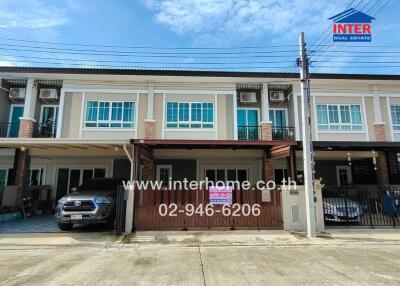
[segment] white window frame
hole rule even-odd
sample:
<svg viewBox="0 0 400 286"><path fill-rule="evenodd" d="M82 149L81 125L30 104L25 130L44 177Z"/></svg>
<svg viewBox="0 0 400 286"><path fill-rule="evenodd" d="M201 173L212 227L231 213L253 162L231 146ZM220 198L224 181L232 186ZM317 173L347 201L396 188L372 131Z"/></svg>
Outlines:
<svg viewBox="0 0 400 286"><path fill-rule="evenodd" d="M59 121L58 119L60 111L60 108L58 104L43 104L42 106L41 104L40 116L39 120L39 124L42 124L44 109L46 107L53 107L57 109L56 113L57 115L57 119L56 119L53 121L52 132L53 135L56 135L57 125Z"/></svg>
<svg viewBox="0 0 400 286"><path fill-rule="evenodd" d="M109 166L107 165L56 165L54 168L54 184L55 194L57 197L57 190L58 180L57 182L59 168L60 169L69 169L67 192L68 195L70 191L70 173L72 169L75 170L80 170L80 180L79 185L83 184L82 183L83 175L83 170L89 169L93 169L93 176L94 174L94 170L97 169L105 169L105 178L108 178L109 172Z"/></svg>
<svg viewBox="0 0 400 286"><path fill-rule="evenodd" d="M156 180L159 181L160 181L160 170L161 168L166 169L170 170L169 171L170 178L167 179L173 178L172 177L172 165L170 164L160 164L162 165L157 165L156 170Z"/></svg>
<svg viewBox="0 0 400 286"><path fill-rule="evenodd" d="M137 109L137 105L135 100L104 100L88 99L85 103L83 118L83 130L135 130L136 126L136 115L138 111ZM121 120L116 121L111 119L112 113L112 103L121 103L123 104L127 102L133 103L133 110L132 108L133 116L133 121L130 122ZM86 121L88 104L90 102L98 102L97 110L98 108L97 119L99 114L99 106L101 102L109 103L109 112L108 116L109 120ZM98 124L108 124L111 126L106 127L99 127ZM86 123L93 124L98 125L94 127L87 126ZM129 127L123 127L123 124L133 124ZM121 124L120 127L110 125L112 124ZM122 119L123 117L123 105L122 108Z"/></svg>
<svg viewBox="0 0 400 286"><path fill-rule="evenodd" d="M396 107L400 108L400 104L390 104L390 108L389 110L391 121L392 128L393 132L397 134L398 133L400 133L400 124L396 124L395 125L393 116L392 111L392 107ZM399 129L396 129L397 128Z"/></svg>
<svg viewBox="0 0 400 286"><path fill-rule="evenodd" d="M14 111L14 107L22 107L23 109L23 113L25 108L24 104L20 104L19 102L18 104L12 103L14 104L10 104L10 108L9 117L8 123L12 124L11 123L13 122L11 122ZM9 125L8 128L7 133L7 137L11 136L10 135L11 129L11 125Z"/></svg>
<svg viewBox="0 0 400 286"><path fill-rule="evenodd" d="M236 178L238 170L246 170L247 174L247 181L251 181L251 167L246 165L242 166L237 166L217 165L205 165L201 167L202 176L202 180L205 180L206 178L206 171L209 170L213 170L215 171L219 169L223 169L225 174L224 175L227 180L227 172L228 168L230 170L234 169L236 172Z"/></svg>
<svg viewBox="0 0 400 286"><path fill-rule="evenodd" d="M5 183L4 187L8 185L9 170L12 169L12 166L2 165L0 165L0 170L4 170L5 172ZM1 184L0 186L1 188Z"/></svg>
<svg viewBox="0 0 400 286"><path fill-rule="evenodd" d="M281 111L281 110L285 111L285 119L286 127L288 127L288 108L269 108L269 111L274 111L276 110ZM274 113L274 117L276 117L275 111ZM270 118L269 119L272 123L272 119ZM273 125L272 127L274 127Z"/></svg>
<svg viewBox="0 0 400 286"><path fill-rule="evenodd" d="M216 106L215 102L209 101L205 102L189 101L179 101L171 100L165 102L165 121L164 125L167 130L191 130L189 131L197 130L201 130L203 131L214 130L216 126L216 112L215 108ZM212 104L213 108L213 122L193 121L191 120L192 110L192 104L200 104L201 106L201 116L203 120L203 111L202 106L204 103L208 104ZM178 103L177 116L178 117L176 122L172 121L168 121L168 104L171 103ZM189 116L188 114L189 120L187 121L180 121L179 118L179 105L181 104L188 104L189 106ZM168 127L168 124L177 124L177 127ZM199 127L191 127L192 124L197 124L202 125ZM203 127L204 124L212 124L212 127ZM180 124L186 124L189 126L187 127L179 127Z"/></svg>
<svg viewBox="0 0 400 286"><path fill-rule="evenodd" d="M351 185L353 183L352 172L351 167L346 165L339 165L341 166L336 166L336 170L337 184L338 186L342 186L340 184L340 179L339 170L341 169L345 169L347 171L348 179L349 180L348 185Z"/></svg>
<svg viewBox="0 0 400 286"><path fill-rule="evenodd" d="M364 125L365 120L363 112L363 108L362 104L356 103L343 104L333 103L316 103L315 106L315 113L316 119L315 117L316 127L319 133L365 133L365 123ZM352 121L351 106L359 106L360 110L361 122L359 125L362 128L360 129L353 130L352 127L353 125L357 125L359 124L353 124ZM326 110L327 114L328 124L320 124L318 121L318 107L319 105L326 106ZM338 114L338 118L339 122L337 124L329 122L329 111L328 107L330 106L336 106L337 108ZM341 112L340 108L341 106L345 106L349 107L350 123L342 123ZM334 129L330 129L331 124L332 125L338 125L340 129L343 126L348 126L351 128L348 130ZM320 125L323 125L328 127L328 129L320 129Z"/></svg>
<svg viewBox="0 0 400 286"><path fill-rule="evenodd" d="M38 170L40 172L42 169L42 180L40 185L46 185L46 179L47 167L44 165L32 165L30 169L29 170L29 183L31 183L31 171L34 170Z"/></svg>

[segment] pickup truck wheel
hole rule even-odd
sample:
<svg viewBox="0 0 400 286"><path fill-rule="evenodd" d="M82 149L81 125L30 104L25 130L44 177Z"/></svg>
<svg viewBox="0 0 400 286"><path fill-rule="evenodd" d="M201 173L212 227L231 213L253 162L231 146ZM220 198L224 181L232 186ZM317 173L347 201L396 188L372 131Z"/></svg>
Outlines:
<svg viewBox="0 0 400 286"><path fill-rule="evenodd" d="M58 223L58 227L61 228L59 229L64 231L71 230L73 226L73 224L72 223Z"/></svg>

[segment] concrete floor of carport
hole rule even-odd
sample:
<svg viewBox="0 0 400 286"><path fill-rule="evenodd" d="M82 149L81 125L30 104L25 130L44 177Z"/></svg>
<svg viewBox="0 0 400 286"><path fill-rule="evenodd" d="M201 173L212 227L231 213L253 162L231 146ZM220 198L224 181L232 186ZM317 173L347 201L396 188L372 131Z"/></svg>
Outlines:
<svg viewBox="0 0 400 286"><path fill-rule="evenodd" d="M29 218L21 219L17 219L5 222L0 222L0 234L15 233L59 233L64 232L59 229L57 224L57 220L53 214L45 215L36 216ZM77 225L69 232L113 232L109 229L106 229L102 226L98 225Z"/></svg>

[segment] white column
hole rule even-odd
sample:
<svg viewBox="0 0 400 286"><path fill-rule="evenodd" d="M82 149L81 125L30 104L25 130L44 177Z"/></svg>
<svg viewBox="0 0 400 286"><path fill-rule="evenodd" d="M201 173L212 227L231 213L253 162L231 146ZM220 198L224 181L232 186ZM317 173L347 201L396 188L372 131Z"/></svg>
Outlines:
<svg viewBox="0 0 400 286"><path fill-rule="evenodd" d="M23 119L25 119L35 121L34 114L35 116L35 110L37 98L37 89L35 85L35 80L30 78L27 82L25 100L23 116L22 120Z"/></svg>
<svg viewBox="0 0 400 286"><path fill-rule="evenodd" d="M148 94L147 111L147 119L151 119L152 120L154 116L154 88L153 83L149 83L148 88Z"/></svg>
<svg viewBox="0 0 400 286"><path fill-rule="evenodd" d="M128 192L128 198L126 204L126 208L125 227L125 233L128 234L132 232L133 225L134 207L134 189L132 188L124 191ZM135 148L133 144L132 146L132 152L130 157L128 153L125 145L124 147L126 154L130 160L131 165L130 176L130 181L132 184L135 179L136 181L135 159L134 152Z"/></svg>
<svg viewBox="0 0 400 286"><path fill-rule="evenodd" d="M295 140L299 141L300 139L300 122L298 106L298 97L297 93L293 93L293 98L294 116L294 121L295 127L294 125L295 131Z"/></svg>
<svg viewBox="0 0 400 286"><path fill-rule="evenodd" d="M375 85L371 88L373 88L373 94L374 116L375 114L374 120L374 124L380 124L384 123L382 115L382 111L379 94L378 90L378 86Z"/></svg>
<svg viewBox="0 0 400 286"><path fill-rule="evenodd" d="M269 101L268 88L268 84L264 83L262 87L261 100L261 123L268 123L270 122L269 113Z"/></svg>
<svg viewBox="0 0 400 286"><path fill-rule="evenodd" d="M236 92L234 92L232 93L233 107L233 120L234 140L238 140L238 134L237 117L237 96Z"/></svg>
<svg viewBox="0 0 400 286"><path fill-rule="evenodd" d="M63 118L65 99L65 89L63 88L61 88L59 102L59 107L57 125L57 129L56 138L60 138L61 137L62 127Z"/></svg>

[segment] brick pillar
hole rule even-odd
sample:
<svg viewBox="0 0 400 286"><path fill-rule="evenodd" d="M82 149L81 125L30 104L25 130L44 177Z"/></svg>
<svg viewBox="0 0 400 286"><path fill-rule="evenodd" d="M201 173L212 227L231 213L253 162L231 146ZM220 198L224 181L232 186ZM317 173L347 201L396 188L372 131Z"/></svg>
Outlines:
<svg viewBox="0 0 400 286"><path fill-rule="evenodd" d="M154 180L154 161L150 160L146 160L144 161L143 170L143 180L146 181L150 181Z"/></svg>
<svg viewBox="0 0 400 286"><path fill-rule="evenodd" d="M376 123L374 124L375 132L375 140L378 141L386 141L386 140L385 123Z"/></svg>
<svg viewBox="0 0 400 286"><path fill-rule="evenodd" d="M151 119L146 119L144 120L145 130L145 139L155 139L155 120Z"/></svg>
<svg viewBox="0 0 400 286"><path fill-rule="evenodd" d="M23 138L31 138L33 137L33 133L35 120L26 118L22 118L20 121L19 133L18 137Z"/></svg>
<svg viewBox="0 0 400 286"><path fill-rule="evenodd" d="M273 162L268 153L269 152L264 152L263 165L263 180L266 182L274 179L273 166Z"/></svg>
<svg viewBox="0 0 400 286"><path fill-rule="evenodd" d="M18 194L17 199L18 197L17 202L19 202L21 198L22 194L22 193L26 188L28 186L28 182L29 178L28 177L30 166L30 159L29 150L22 151L21 149L16 149L15 154L15 165L14 163L15 168L14 172L15 176L15 185L19 186Z"/></svg>
<svg viewBox="0 0 400 286"><path fill-rule="evenodd" d="M262 122L261 125L261 140L266 141L272 141L272 123L270 122Z"/></svg>
<svg viewBox="0 0 400 286"><path fill-rule="evenodd" d="M376 158L377 176L377 184L383 186L388 186L389 184L389 180L388 167L386 157L386 153L381 151L378 152L378 157Z"/></svg>

